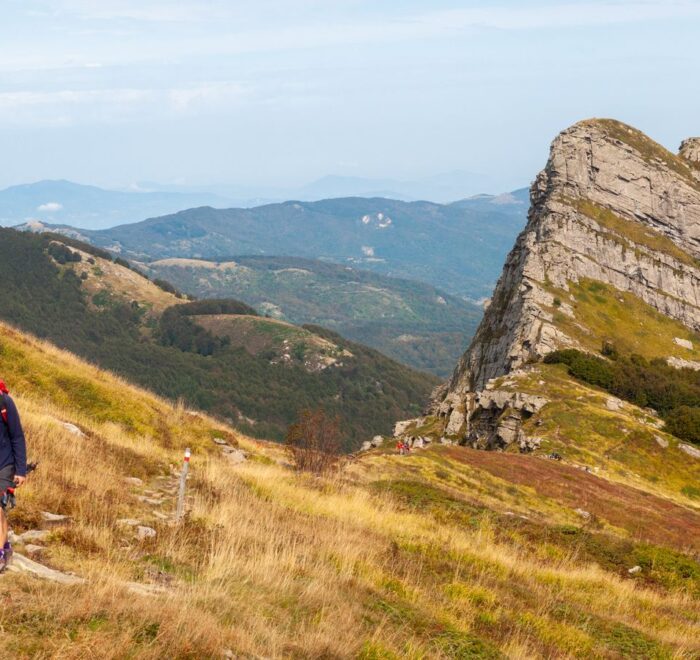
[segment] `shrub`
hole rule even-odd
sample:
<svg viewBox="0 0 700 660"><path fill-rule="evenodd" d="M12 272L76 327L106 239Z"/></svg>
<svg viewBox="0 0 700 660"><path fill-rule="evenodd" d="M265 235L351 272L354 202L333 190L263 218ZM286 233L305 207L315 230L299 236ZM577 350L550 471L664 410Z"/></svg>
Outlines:
<svg viewBox="0 0 700 660"><path fill-rule="evenodd" d="M172 294L179 298L183 295L170 283L165 280L159 278L153 279L153 283L164 291Z"/></svg>
<svg viewBox="0 0 700 660"><path fill-rule="evenodd" d="M676 408L667 416L666 423L666 430L678 437L696 443L700 443L700 408L687 406L683 405Z"/></svg>
<svg viewBox="0 0 700 660"><path fill-rule="evenodd" d="M290 458L297 470L311 472L315 474L327 473L338 465L342 448L340 437L338 417L330 419L322 409L302 411L299 415L299 421L289 427L285 440L286 445Z"/></svg>
<svg viewBox="0 0 700 660"><path fill-rule="evenodd" d="M53 242L48 245L47 252L54 258L57 263L64 264L71 262L79 262L83 259L80 254L69 249L67 246L60 243Z"/></svg>

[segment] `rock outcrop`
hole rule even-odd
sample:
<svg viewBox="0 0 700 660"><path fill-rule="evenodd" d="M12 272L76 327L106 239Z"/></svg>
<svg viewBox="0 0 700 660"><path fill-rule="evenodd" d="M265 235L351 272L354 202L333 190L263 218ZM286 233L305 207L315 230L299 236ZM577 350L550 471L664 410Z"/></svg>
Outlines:
<svg viewBox="0 0 700 660"><path fill-rule="evenodd" d="M566 129L554 140L547 165L532 185L528 222L507 259L490 305L472 342L449 382L435 391L430 412L445 418L446 434L477 447L502 447L516 441L527 446L519 431L519 422L530 413L514 404L495 406L490 382L519 369L560 347L581 347L575 336L556 322L556 317L572 317L570 286L584 280L594 280L634 296L695 331L700 331L700 138L684 141L679 155L672 154L640 132L614 120L586 120Z"/></svg>

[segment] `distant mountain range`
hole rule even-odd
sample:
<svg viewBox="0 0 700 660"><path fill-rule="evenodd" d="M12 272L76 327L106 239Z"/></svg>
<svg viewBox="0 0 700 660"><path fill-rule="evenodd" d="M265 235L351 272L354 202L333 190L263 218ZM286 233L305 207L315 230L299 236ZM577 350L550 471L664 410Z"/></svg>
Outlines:
<svg viewBox="0 0 700 660"><path fill-rule="evenodd" d="M334 175L328 175L301 186L293 187L281 187L220 184L197 187L153 182L141 182L136 185L142 190L176 192L210 192L236 201L235 206L249 207L288 200L316 201L336 197L385 197L407 201L425 200L441 203L447 203L486 191L503 189L503 183L485 175L459 170L411 180Z"/></svg>
<svg viewBox="0 0 700 660"><path fill-rule="evenodd" d="M205 205L219 207L231 206L231 200L213 193L153 192L132 192L108 190L93 186L88 186L61 180L47 180L34 183L9 187L0 192L0 225L9 226L34 220L52 224L64 224L83 229L102 229L125 223L136 222L148 217L176 212L185 208Z"/></svg>
<svg viewBox="0 0 700 660"><path fill-rule="evenodd" d="M446 205L427 202L407 202L382 198L341 198L310 202L292 201L249 209L200 207L105 230L71 232L96 245L116 251L131 259L143 262L172 258L190 258L216 260L238 256L291 256L326 260L430 284L453 295L476 299L490 295L504 258L526 219L527 191L523 189L501 196L483 195Z"/></svg>
<svg viewBox="0 0 700 660"><path fill-rule="evenodd" d="M314 201L337 197L385 197L404 201L427 200L443 203L463 198L474 193L492 188L494 184L484 177L461 172L456 172L415 181L338 176L326 176L303 186L286 188L238 185L211 185L198 187L150 182L141 182L126 190L112 190L60 180L47 180L10 187L0 191L0 225L11 226L31 221L53 224L64 224L83 229L103 229L201 206L220 208L248 208L289 200Z"/></svg>

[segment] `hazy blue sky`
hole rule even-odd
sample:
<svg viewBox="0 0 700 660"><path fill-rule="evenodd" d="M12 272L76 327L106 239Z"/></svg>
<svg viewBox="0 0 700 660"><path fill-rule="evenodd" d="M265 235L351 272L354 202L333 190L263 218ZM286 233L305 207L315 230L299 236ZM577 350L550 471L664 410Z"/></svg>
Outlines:
<svg viewBox="0 0 700 660"><path fill-rule="evenodd" d="M123 185L142 180L195 184L229 182L281 185L299 184L329 173L374 177L415 178L456 170L478 171L496 179L495 187L506 189L528 183L544 163L550 141L559 129L588 116L613 116L634 124L674 150L682 137L700 133L700 1L541 2L337 0L0 0L0 150L4 164L0 174L0 186L44 178L64 178L105 185Z"/></svg>

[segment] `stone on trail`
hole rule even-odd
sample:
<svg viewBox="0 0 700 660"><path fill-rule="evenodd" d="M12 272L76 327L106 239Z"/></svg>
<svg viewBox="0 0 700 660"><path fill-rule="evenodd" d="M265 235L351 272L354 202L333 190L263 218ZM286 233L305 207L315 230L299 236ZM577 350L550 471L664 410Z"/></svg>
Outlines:
<svg viewBox="0 0 700 660"><path fill-rule="evenodd" d="M26 544L24 550L25 548L26 553L30 555L30 556L35 555L40 555L47 549L43 546L32 544Z"/></svg>
<svg viewBox="0 0 700 660"><path fill-rule="evenodd" d="M80 428L75 425L71 423L65 422L61 422L61 426L62 426L73 435L80 437L86 437L86 435Z"/></svg>
<svg viewBox="0 0 700 660"><path fill-rule="evenodd" d="M157 534L156 530L150 527L142 525L138 525L136 529L136 535L139 540L144 540L150 538L154 538Z"/></svg>
<svg viewBox="0 0 700 660"><path fill-rule="evenodd" d="M127 477L123 479L126 483L137 486L142 486L144 482L143 481L143 480L137 477Z"/></svg>
<svg viewBox="0 0 700 660"><path fill-rule="evenodd" d="M27 573L39 578L54 582L68 585L81 584L85 583L85 579L49 568L20 554L15 552L13 556L13 560L7 570L11 572L22 573Z"/></svg>
<svg viewBox="0 0 700 660"><path fill-rule="evenodd" d="M161 585L140 583L136 582L126 582L124 584L129 591L138 595L150 596L162 594L167 592L167 589Z"/></svg>
<svg viewBox="0 0 700 660"><path fill-rule="evenodd" d="M221 446L230 444L227 441L221 438L213 438L213 442Z"/></svg>
<svg viewBox="0 0 700 660"><path fill-rule="evenodd" d="M125 518L116 520L117 525L132 526L137 526L142 524L141 520L129 518Z"/></svg>
<svg viewBox="0 0 700 660"><path fill-rule="evenodd" d="M627 570L630 575L634 575L637 574L642 571L642 570L641 566L637 565L633 567Z"/></svg>
<svg viewBox="0 0 700 660"><path fill-rule="evenodd" d="M44 522L50 524L56 524L70 521L70 517L66 515L52 513L50 512L42 511L41 515Z"/></svg>
<svg viewBox="0 0 700 660"><path fill-rule="evenodd" d="M16 537L19 541L23 543L27 543L36 541L40 542L44 542L50 534L50 531L46 530L29 530Z"/></svg>

